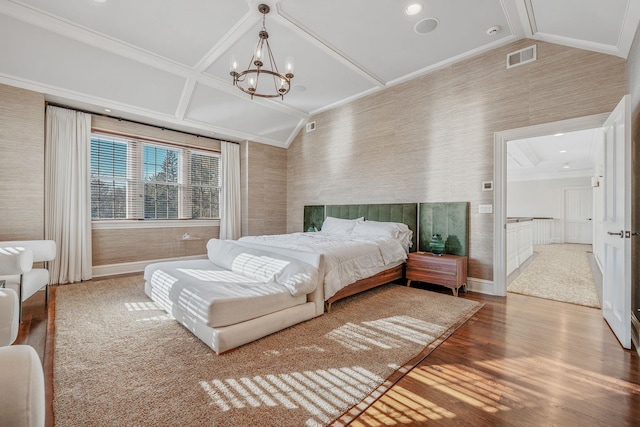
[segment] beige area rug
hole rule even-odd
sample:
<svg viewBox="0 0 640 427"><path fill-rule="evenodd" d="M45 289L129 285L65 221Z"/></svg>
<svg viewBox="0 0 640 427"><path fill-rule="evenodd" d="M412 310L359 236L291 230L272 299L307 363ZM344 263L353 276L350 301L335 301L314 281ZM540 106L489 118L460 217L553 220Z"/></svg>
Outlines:
<svg viewBox="0 0 640 427"><path fill-rule="evenodd" d="M475 313L482 305L473 301L398 285L387 285L335 303L331 313L297 325L219 356L157 307L144 295L142 278L138 276L56 287L54 292L55 322L53 361L54 413L56 426L310 426L330 424L351 408L350 415L367 407L360 402L365 398L369 401L392 385L388 376L399 378Z"/></svg>
<svg viewBox="0 0 640 427"><path fill-rule="evenodd" d="M538 254L533 260L508 287L508 292L516 293L592 307L601 308L587 254L591 251L591 245L569 244L551 244L549 245L534 245L534 251Z"/></svg>

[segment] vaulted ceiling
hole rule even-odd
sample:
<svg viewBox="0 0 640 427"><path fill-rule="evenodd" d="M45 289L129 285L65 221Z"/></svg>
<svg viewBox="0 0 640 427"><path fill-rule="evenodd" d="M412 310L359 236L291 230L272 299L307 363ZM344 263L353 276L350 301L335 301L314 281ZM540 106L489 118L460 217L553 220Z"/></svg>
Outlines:
<svg viewBox="0 0 640 427"><path fill-rule="evenodd" d="M187 1L127 0L0 0L0 83L42 92L48 101L100 113L234 141L246 139L286 148L311 116L432 71L452 63L525 37L615 55L626 59L640 18L639 0L417 0L424 8L412 17L404 12L411 0L191 0ZM231 55L248 64L262 24L258 4L267 3L272 11L266 16L266 26L276 62L283 66L285 57L295 57L295 73L291 92L282 99L251 98L232 86L229 67Z"/></svg>

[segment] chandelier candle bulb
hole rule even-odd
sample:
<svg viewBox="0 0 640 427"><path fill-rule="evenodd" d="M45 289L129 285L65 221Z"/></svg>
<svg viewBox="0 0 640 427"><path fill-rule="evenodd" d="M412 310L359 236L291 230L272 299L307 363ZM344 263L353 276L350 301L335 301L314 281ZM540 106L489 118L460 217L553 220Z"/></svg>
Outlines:
<svg viewBox="0 0 640 427"><path fill-rule="evenodd" d="M263 66L262 57L262 42L260 42L255 54L255 59L254 64L258 69L258 70Z"/></svg>
<svg viewBox="0 0 640 427"><path fill-rule="evenodd" d="M285 59L285 63L286 77L291 78L293 77L294 67L294 58L292 57L288 57L286 58Z"/></svg>
<svg viewBox="0 0 640 427"><path fill-rule="evenodd" d="M231 56L230 65L230 74L232 75L237 74L238 67L238 63L237 59L235 55L233 55Z"/></svg>

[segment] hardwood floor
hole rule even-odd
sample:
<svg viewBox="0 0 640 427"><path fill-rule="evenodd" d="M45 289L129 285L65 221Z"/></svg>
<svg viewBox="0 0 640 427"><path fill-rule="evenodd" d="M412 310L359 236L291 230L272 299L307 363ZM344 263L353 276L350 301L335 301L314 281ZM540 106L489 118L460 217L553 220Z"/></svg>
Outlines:
<svg viewBox="0 0 640 427"><path fill-rule="evenodd" d="M597 309L519 295L511 294L506 298L493 297L470 292L460 296L486 303L480 311L356 419L350 425L361 427L410 425L533 426L559 425L564 426L637 426L640 419L640 358L636 352L622 349ZM51 384L51 355L46 352L47 314L43 291L26 302L23 322L17 342L34 346L45 363L45 379ZM49 409L51 404L50 386L47 395ZM50 409L46 425L52 426Z"/></svg>

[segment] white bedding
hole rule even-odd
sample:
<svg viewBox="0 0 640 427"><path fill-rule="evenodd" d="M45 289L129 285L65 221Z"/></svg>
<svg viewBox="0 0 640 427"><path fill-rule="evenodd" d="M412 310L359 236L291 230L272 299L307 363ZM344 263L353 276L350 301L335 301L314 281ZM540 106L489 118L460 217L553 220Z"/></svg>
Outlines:
<svg viewBox="0 0 640 427"><path fill-rule="evenodd" d="M390 237L358 234L339 234L335 235L318 232L314 233L296 233L279 235L257 236L249 236L241 238L240 241L305 251L315 252L324 254L325 261L324 296L326 301L344 287L358 280L370 277L380 272L404 262L407 258L406 251L398 240Z"/></svg>

